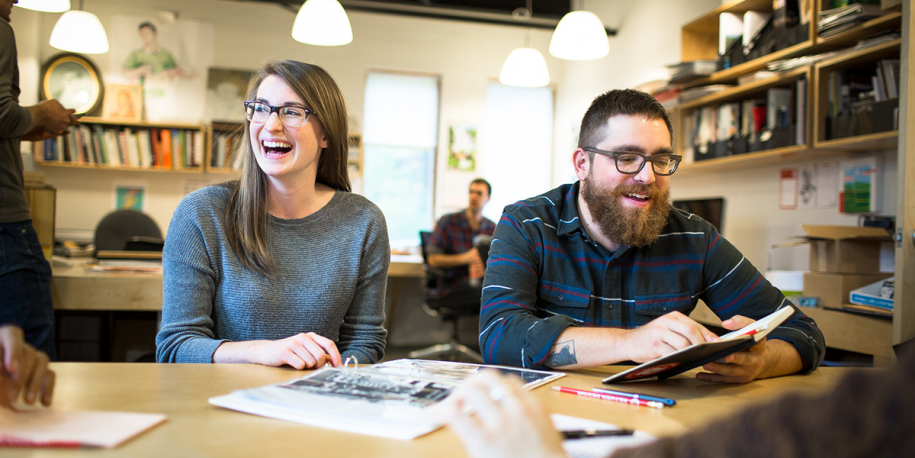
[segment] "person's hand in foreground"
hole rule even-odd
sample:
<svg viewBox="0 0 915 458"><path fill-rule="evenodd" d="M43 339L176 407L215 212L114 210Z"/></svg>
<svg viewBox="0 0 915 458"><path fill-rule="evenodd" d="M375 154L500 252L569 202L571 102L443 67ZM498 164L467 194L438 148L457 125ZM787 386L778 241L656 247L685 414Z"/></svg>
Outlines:
<svg viewBox="0 0 915 458"><path fill-rule="evenodd" d="M0 368L0 407L9 408L21 397L26 404L33 404L40 399L41 404L47 406L51 405L55 380L55 373L48 368L49 358L45 353L36 349L24 341L23 333L20 328L12 325L0 326L0 355L2 355L2 368Z"/></svg>
<svg viewBox="0 0 915 458"><path fill-rule="evenodd" d="M278 366L289 365L298 370L309 369L319 369L328 363L335 367L343 366L341 356L334 342L327 338L312 332L308 333L300 333L284 339L235 342L225 342L219 346L213 356L213 363L251 363L269 366Z"/></svg>
<svg viewBox="0 0 915 458"><path fill-rule="evenodd" d="M436 409L435 414L441 420L446 422L459 437L469 455L474 458L495 458L514 457L537 458L555 458L567 456L562 447L562 439L544 410L532 395L524 391L520 382L512 377L504 377L493 371L485 371L480 375L460 387Z"/></svg>
<svg viewBox="0 0 915 458"><path fill-rule="evenodd" d="M703 368L706 372L698 373L696 378L705 381L723 383L745 383L762 377L763 373L770 358L770 349L765 338L747 350L734 353L725 357L723 361L705 364ZM722 326L729 331L738 330L756 321L740 315L736 315L731 318L722 322Z"/></svg>

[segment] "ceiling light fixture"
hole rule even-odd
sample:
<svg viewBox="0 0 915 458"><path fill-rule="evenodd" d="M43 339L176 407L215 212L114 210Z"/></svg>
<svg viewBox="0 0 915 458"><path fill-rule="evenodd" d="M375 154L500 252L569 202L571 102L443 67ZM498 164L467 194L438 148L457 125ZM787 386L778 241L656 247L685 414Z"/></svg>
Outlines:
<svg viewBox="0 0 915 458"><path fill-rule="evenodd" d="M55 48L66 51L87 54L101 54L109 52L109 44L106 33L99 19L93 14L82 10L82 0L80 0L80 10L69 10L61 16L52 30L50 38L50 45Z"/></svg>
<svg viewBox="0 0 915 458"><path fill-rule="evenodd" d="M593 13L581 10L567 13L560 21L555 30L552 37L549 50L550 54L561 59L572 60L591 60L601 58L609 54L609 46L607 32L600 19Z"/></svg>
<svg viewBox="0 0 915 458"><path fill-rule="evenodd" d="M543 56L539 51L529 46L530 38L530 30L528 30L525 39L525 47L514 49L510 54L503 65L499 80L504 85L520 87L540 87L548 85L550 81L549 72ZM532 0L527 0L527 8L518 8L512 14L513 18L520 20L529 20L532 16Z"/></svg>
<svg viewBox="0 0 915 458"><path fill-rule="evenodd" d="M68 11L70 8L70 0L20 0L14 5L16 6L27 9L36 11L58 13Z"/></svg>
<svg viewBox="0 0 915 458"><path fill-rule="evenodd" d="M538 50L526 47L524 48L518 48L512 51L506 60L502 68L499 80L503 84L510 86L525 87L540 87L548 85L550 81L548 69L543 56Z"/></svg>
<svg viewBox="0 0 915 458"><path fill-rule="evenodd" d="M322 46L337 46L349 44L353 39L351 26L348 18L341 4L336 0L307 0L302 5L295 19L292 31L292 36L295 40L306 44Z"/></svg>

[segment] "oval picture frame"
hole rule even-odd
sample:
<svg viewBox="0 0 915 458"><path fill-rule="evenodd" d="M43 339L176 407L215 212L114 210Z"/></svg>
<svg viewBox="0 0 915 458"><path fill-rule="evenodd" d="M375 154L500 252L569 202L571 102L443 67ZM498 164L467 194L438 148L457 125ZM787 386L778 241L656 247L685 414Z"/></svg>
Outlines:
<svg viewBox="0 0 915 458"><path fill-rule="evenodd" d="M75 115L87 114L96 111L101 105L103 98L104 86L101 80L101 75L94 63L84 56L73 53L61 53L50 58L43 66L42 70L40 95L42 100L55 99L68 109L75 109Z"/></svg>

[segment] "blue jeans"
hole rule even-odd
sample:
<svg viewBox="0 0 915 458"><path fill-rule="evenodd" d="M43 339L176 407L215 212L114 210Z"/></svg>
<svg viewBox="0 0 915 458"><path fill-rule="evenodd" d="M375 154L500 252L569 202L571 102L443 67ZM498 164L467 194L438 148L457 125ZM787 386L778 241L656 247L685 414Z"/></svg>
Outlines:
<svg viewBox="0 0 915 458"><path fill-rule="evenodd" d="M52 273L50 265L43 255L36 231L32 225L31 220L21 222L9 223L0 223L0 324L15 324L22 328L27 342L47 353L52 360L57 359L54 343L54 313L50 285Z"/></svg>

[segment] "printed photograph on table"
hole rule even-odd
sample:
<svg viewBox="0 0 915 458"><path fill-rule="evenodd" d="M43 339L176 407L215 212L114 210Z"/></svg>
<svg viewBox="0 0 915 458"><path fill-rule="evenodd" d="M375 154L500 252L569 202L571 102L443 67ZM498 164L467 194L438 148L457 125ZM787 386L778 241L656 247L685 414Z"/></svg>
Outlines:
<svg viewBox="0 0 915 458"><path fill-rule="evenodd" d="M106 86L103 109L103 117L110 120L129 121L138 122L142 120L143 107L142 98L142 86L136 85L108 84Z"/></svg>
<svg viewBox="0 0 915 458"><path fill-rule="evenodd" d="M448 168L452 170L467 171L475 171L475 164L477 131L476 127L463 125L454 125L449 128L449 147Z"/></svg>
<svg viewBox="0 0 915 458"><path fill-rule="evenodd" d="M52 57L43 65L41 81L41 100L56 99L67 109L74 109L77 115L93 112L98 108L103 98L103 86L100 73L94 63L84 56L73 53L62 53Z"/></svg>

